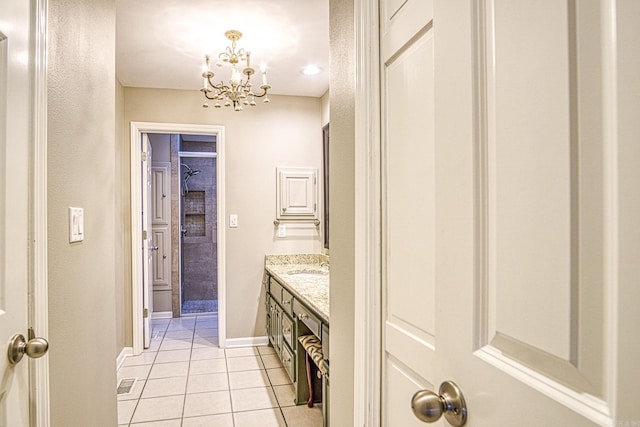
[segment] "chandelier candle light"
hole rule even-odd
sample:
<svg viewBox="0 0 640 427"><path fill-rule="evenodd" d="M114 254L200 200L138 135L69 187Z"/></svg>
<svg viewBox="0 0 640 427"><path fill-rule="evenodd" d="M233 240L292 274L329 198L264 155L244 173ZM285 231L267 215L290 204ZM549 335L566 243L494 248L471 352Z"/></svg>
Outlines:
<svg viewBox="0 0 640 427"><path fill-rule="evenodd" d="M243 106L256 106L255 98L264 98L263 103L270 103L267 93L271 86L267 83L266 64L261 64L262 79L261 94L255 94L252 89L251 77L255 72L250 63L250 52L246 52L243 48L236 51L236 41L242 37L242 33L235 30L229 30L224 35L233 43L223 52L218 55L219 61L215 64L221 68L225 62L231 64L231 77L227 85L222 81L216 85L212 80L214 74L210 69L210 56L205 56L206 63L202 70L203 86L200 90L207 100L216 101L214 108L221 108L221 101L225 107L233 107L235 111L243 111ZM246 65L241 72L238 65L242 60ZM202 107L209 108L206 100ZM247 77L243 82L243 75Z"/></svg>

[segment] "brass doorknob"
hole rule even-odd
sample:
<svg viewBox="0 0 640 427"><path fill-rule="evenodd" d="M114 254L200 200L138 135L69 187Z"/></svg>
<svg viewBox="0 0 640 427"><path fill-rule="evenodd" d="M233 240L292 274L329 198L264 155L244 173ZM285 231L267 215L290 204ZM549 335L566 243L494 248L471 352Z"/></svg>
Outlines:
<svg viewBox="0 0 640 427"><path fill-rule="evenodd" d="M467 413L466 404L462 393L456 384L451 381L445 381L440 386L438 394L428 390L417 391L412 398L411 405L415 416L422 421L428 423L434 423L444 415L445 419L454 427L461 427L466 423Z"/></svg>
<svg viewBox="0 0 640 427"><path fill-rule="evenodd" d="M15 334L10 341L8 351L8 357L10 364L14 365L20 362L25 354L31 358L39 358L45 355L48 350L49 345L47 340L40 337L32 338L27 342L25 338L22 334Z"/></svg>

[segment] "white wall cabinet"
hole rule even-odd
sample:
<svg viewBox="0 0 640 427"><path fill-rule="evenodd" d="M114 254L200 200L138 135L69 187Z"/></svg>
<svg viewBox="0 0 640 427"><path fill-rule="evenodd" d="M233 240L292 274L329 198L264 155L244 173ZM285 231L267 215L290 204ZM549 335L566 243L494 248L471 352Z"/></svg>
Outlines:
<svg viewBox="0 0 640 427"><path fill-rule="evenodd" d="M153 227L153 246L158 248L154 252L152 270L153 289L170 289L171 285L171 260L170 241L171 237L170 232L170 227Z"/></svg>
<svg viewBox="0 0 640 427"><path fill-rule="evenodd" d="M153 162L152 166L151 181L152 248L156 248L153 253L152 269L151 276L154 290L171 290L171 208L170 204L171 196L170 180L171 174L171 164L166 162Z"/></svg>
<svg viewBox="0 0 640 427"><path fill-rule="evenodd" d="M152 221L153 225L170 225L171 219L170 200L170 170L171 164L163 162L154 162L152 168Z"/></svg>
<svg viewBox="0 0 640 427"><path fill-rule="evenodd" d="M317 170L313 168L277 168L277 220L314 220L318 218L318 211Z"/></svg>

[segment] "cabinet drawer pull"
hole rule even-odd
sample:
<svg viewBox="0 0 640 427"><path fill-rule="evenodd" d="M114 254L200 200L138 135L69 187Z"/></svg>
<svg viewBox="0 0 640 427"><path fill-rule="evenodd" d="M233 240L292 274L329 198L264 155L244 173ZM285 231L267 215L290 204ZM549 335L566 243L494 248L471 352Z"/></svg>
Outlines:
<svg viewBox="0 0 640 427"><path fill-rule="evenodd" d="M282 332L284 333L282 334L288 334L292 331L291 330L290 328L283 328Z"/></svg>
<svg viewBox="0 0 640 427"><path fill-rule="evenodd" d="M305 320L309 318L309 316L305 313L300 313L299 312L298 317L301 320Z"/></svg>
<svg viewBox="0 0 640 427"><path fill-rule="evenodd" d="M282 305L286 306L291 304L291 300L283 300L282 303Z"/></svg>

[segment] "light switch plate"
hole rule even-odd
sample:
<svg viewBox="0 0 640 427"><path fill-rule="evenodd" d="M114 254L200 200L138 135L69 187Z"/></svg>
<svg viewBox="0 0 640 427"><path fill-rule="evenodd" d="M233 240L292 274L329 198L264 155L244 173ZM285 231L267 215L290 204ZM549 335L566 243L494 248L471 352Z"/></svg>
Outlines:
<svg viewBox="0 0 640 427"><path fill-rule="evenodd" d="M238 215L236 214L230 214L229 219L229 227L232 228L237 228L238 226Z"/></svg>
<svg viewBox="0 0 640 427"><path fill-rule="evenodd" d="M286 237L286 226L283 224L279 224L278 226L277 233L278 237Z"/></svg>
<svg viewBox="0 0 640 427"><path fill-rule="evenodd" d="M84 219L83 208L69 207L69 241L70 243L83 241L84 237Z"/></svg>

